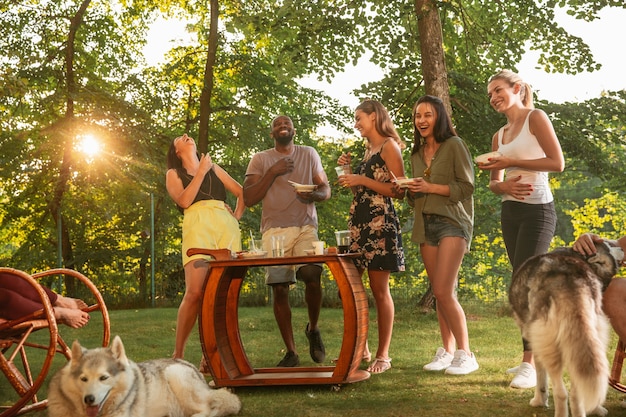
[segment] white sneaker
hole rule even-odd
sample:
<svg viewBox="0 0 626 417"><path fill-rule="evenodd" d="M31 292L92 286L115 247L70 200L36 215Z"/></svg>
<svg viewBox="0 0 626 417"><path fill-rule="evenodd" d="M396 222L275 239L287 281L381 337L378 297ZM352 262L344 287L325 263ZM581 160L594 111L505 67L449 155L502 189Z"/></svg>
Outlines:
<svg viewBox="0 0 626 417"><path fill-rule="evenodd" d="M431 362L423 366L423 369L427 371L439 371L444 370L449 367L453 359L453 355L449 353L443 348L439 347L436 352L436 353Z"/></svg>
<svg viewBox="0 0 626 417"><path fill-rule="evenodd" d="M506 370L506 373L509 374L517 374L518 370L519 370L519 366L515 366L517 367L510 368Z"/></svg>
<svg viewBox="0 0 626 417"><path fill-rule="evenodd" d="M469 356L463 349L458 349L455 353L451 364L445 371L446 374L457 375L465 375L475 371L479 369L479 366L474 355L470 353Z"/></svg>
<svg viewBox="0 0 626 417"><path fill-rule="evenodd" d="M512 380L510 384L510 388L526 389L535 387L537 382L537 378L535 368L530 364L526 362L522 362L518 368L517 372L515 376Z"/></svg>

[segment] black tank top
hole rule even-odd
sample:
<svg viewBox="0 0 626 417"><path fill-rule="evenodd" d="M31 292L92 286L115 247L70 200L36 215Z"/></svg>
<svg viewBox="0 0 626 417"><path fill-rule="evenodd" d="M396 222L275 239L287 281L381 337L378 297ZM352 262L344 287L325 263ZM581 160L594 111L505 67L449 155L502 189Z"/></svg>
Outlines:
<svg viewBox="0 0 626 417"><path fill-rule="evenodd" d="M205 176L200 188L192 204L199 201L206 200L215 200L226 201L226 190L224 185L220 179L217 176L214 169L211 169ZM184 188L186 188L194 177L188 174L184 171L178 171L178 174L181 179Z"/></svg>

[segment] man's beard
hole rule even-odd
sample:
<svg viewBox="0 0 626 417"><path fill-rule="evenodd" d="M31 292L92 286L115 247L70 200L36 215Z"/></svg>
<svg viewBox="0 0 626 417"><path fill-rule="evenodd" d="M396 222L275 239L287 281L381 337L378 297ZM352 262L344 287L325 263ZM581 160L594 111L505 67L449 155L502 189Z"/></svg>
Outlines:
<svg viewBox="0 0 626 417"><path fill-rule="evenodd" d="M293 133L288 133L290 134L278 136L275 138L278 143L282 145L286 145L290 143L293 139L294 136Z"/></svg>

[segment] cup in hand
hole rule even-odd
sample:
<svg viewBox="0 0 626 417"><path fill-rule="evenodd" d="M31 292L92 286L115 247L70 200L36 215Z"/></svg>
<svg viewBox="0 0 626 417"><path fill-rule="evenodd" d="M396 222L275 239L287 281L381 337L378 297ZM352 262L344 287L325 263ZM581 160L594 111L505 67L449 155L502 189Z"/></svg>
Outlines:
<svg viewBox="0 0 626 417"><path fill-rule="evenodd" d="M312 244L314 250L314 254L317 255L323 255L324 253L324 249L325 243L322 241L313 241Z"/></svg>
<svg viewBox="0 0 626 417"><path fill-rule="evenodd" d="M350 166L348 165L339 165L341 166L336 166L335 168L337 176L345 175L350 173Z"/></svg>
<svg viewBox="0 0 626 417"><path fill-rule="evenodd" d="M272 257L284 257L284 245L285 237L286 236L282 235L271 236L271 243Z"/></svg>

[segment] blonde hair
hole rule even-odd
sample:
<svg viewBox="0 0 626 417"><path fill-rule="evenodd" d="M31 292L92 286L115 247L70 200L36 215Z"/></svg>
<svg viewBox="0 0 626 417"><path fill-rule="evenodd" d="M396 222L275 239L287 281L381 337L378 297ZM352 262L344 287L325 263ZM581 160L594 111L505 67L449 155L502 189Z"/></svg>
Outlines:
<svg viewBox="0 0 626 417"><path fill-rule="evenodd" d="M505 81L512 87L517 84L521 85L520 86L520 96L523 106L530 108L534 108L533 97L532 89L528 83L524 82L520 76L516 73L510 70L502 70L496 74L489 79L489 83L493 82L492 81L500 79Z"/></svg>
<svg viewBox="0 0 626 417"><path fill-rule="evenodd" d="M370 99L365 99L356 107L355 111L361 111L369 115L370 114L375 113L375 126L376 130L381 136L386 137L393 138L400 148L400 149L404 149L406 146L405 142L400 138L390 117L386 108L378 101ZM369 142L366 142L366 147L369 147Z"/></svg>

